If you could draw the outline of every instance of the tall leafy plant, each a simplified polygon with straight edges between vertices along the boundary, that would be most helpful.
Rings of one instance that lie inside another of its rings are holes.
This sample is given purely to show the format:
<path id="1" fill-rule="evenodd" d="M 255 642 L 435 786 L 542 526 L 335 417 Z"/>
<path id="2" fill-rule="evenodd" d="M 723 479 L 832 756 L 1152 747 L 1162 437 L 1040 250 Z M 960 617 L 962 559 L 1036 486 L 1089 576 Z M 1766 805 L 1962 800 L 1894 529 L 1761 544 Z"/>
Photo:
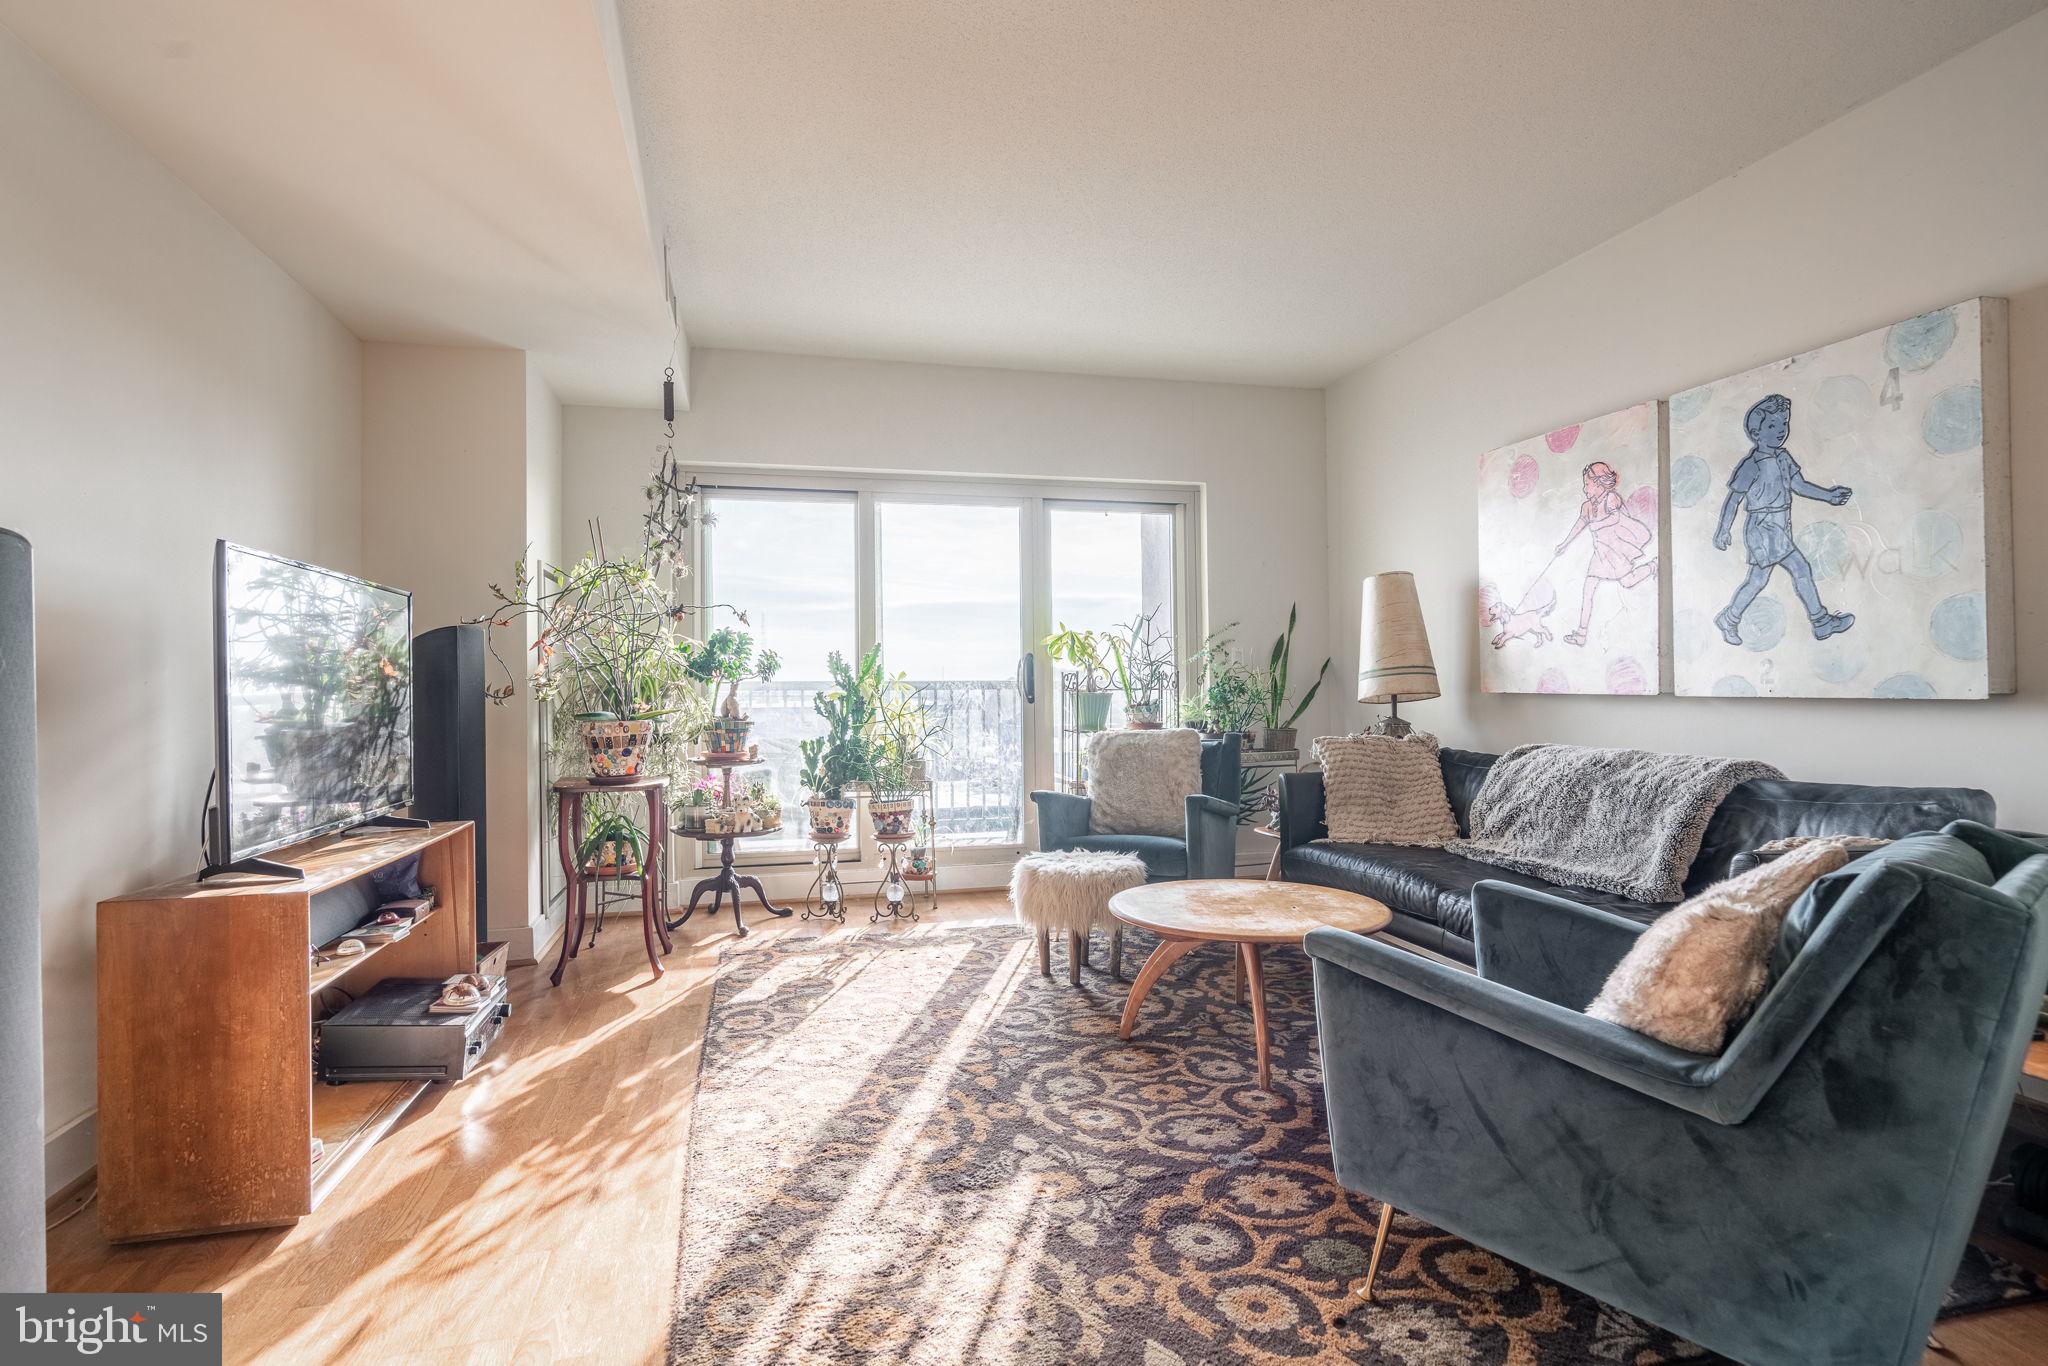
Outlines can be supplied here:
<path id="1" fill-rule="evenodd" d="M 815 799 L 834 802 L 843 800 L 849 786 L 876 783 L 879 754 L 875 701 L 881 686 L 880 644 L 863 655 L 857 666 L 849 666 L 843 655 L 835 650 L 827 659 L 835 687 L 814 697 L 813 709 L 826 724 L 826 735 L 801 741 L 798 749 L 803 758 L 802 782 Z"/>
<path id="2" fill-rule="evenodd" d="M 1265 680 L 1263 720 L 1268 729 L 1291 729 L 1312 703 L 1332 661 L 1326 656 L 1314 682 L 1300 698 L 1290 713 L 1285 711 L 1288 688 L 1292 641 L 1297 621 L 1297 605 L 1291 605 L 1286 629 L 1276 640 L 1271 652 Z"/>
<path id="3" fill-rule="evenodd" d="M 689 609 L 675 604 L 652 570 L 642 561 L 606 560 L 592 552 L 572 567 L 544 566 L 534 575 L 523 557 L 516 563 L 512 589 L 489 585 L 498 605 L 491 614 L 471 621 L 490 627 L 490 648 L 507 681 L 489 692 L 494 701 L 505 702 L 515 694 L 513 670 L 499 650 L 499 631 L 525 624 L 532 629 L 531 664 L 526 675 L 537 699 L 569 705 L 580 720 L 647 719 L 671 715 L 679 709 L 678 690 L 689 686 L 695 645 L 680 633 L 676 624 Z"/>

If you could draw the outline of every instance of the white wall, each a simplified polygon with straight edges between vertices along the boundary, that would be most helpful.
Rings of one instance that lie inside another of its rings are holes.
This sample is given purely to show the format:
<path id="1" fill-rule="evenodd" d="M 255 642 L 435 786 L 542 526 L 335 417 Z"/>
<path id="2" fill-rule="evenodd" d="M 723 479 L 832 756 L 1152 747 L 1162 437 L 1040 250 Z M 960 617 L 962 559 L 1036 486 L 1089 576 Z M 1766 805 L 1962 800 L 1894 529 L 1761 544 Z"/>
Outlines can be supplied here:
<path id="1" fill-rule="evenodd" d="M 557 521 L 553 493 L 560 475 L 554 401 L 520 350 L 430 346 L 376 342 L 362 345 L 363 562 L 372 578 L 413 591 L 416 632 L 483 615 L 495 605 L 487 586 L 494 581 L 510 590 L 515 562 L 526 552 L 534 530 Z M 551 931 L 538 906 L 537 785 L 532 705 L 523 692 L 518 702 L 487 708 L 486 739 L 487 881 L 491 932 L 510 941 L 515 960 L 529 960 Z M 518 627 L 497 632 L 497 646 L 511 668 L 523 674 L 525 637 Z M 529 429 L 534 435 L 535 459 L 529 460 Z"/>
<path id="2" fill-rule="evenodd" d="M 1412 719 L 1452 744 L 1495 749 L 1523 741 L 1548 740 L 1761 756 L 1803 779 L 1982 785 L 1998 797 L 2004 824 L 2048 829 L 2048 690 L 2048 549 L 2037 533 L 2048 517 L 2048 78 L 2048 14 L 2025 22 L 1519 289 L 1350 376 L 1328 392 L 1330 596 L 1341 665 L 1355 660 L 1359 582 L 1366 573 L 1405 567 L 1418 576 L 1445 697 L 1410 708 Z M 1979 703 L 1482 696 L 1476 678 L 1474 457 L 1487 449 L 1979 294 L 2010 297 L 2019 695 Z M 1369 718 L 1352 703 L 1340 711 L 1346 725 Z"/>
<path id="3" fill-rule="evenodd" d="M 1301 606 L 1294 656 L 1296 675 L 1311 673 L 1327 651 L 1326 558 L 1317 501 L 1324 484 L 1323 401 L 1317 390 L 1111 378 L 949 366 L 792 356 L 698 348 L 692 349 L 691 409 L 677 415 L 677 451 L 689 463 L 1201 485 L 1204 491 L 1208 621 L 1214 627 L 1235 621 L 1258 660 L 1285 622 L 1290 601 Z M 661 429 L 658 411 L 570 406 L 564 410 L 564 545 L 574 553 L 586 543 L 585 522 L 600 517 L 608 539 L 639 534 L 644 481 L 652 467 Z M 1326 700 L 1321 697 L 1303 727 L 1320 720 Z"/>
<path id="4" fill-rule="evenodd" d="M 6 262 L 6 300 L 0 318 L 0 522 L 25 532 L 37 548 L 41 869 L 49 1184 L 59 1187 L 92 1165 L 95 1094 L 94 906 L 99 899 L 197 869 L 201 802 L 212 761 L 211 553 L 220 536 L 344 570 L 360 569 L 359 344 L 319 304 L 0 27 L 0 262 Z"/>

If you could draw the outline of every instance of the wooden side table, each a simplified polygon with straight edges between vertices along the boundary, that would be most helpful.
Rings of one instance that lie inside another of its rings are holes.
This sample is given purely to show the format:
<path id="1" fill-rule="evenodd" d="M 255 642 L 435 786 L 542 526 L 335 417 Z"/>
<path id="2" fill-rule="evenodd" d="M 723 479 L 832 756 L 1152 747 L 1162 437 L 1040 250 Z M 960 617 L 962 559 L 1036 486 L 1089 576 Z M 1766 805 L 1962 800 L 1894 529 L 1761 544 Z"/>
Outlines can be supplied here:
<path id="1" fill-rule="evenodd" d="M 586 779 L 560 779 L 552 785 L 558 800 L 557 823 L 558 852 L 568 892 L 562 951 L 551 977 L 551 985 L 559 986 L 568 961 L 576 956 L 586 917 L 590 887 L 600 881 L 631 880 L 616 874 L 604 879 L 586 873 L 581 865 L 580 852 L 585 829 L 584 802 L 590 794 L 641 794 L 647 803 L 648 850 L 640 873 L 643 929 L 650 965 L 657 979 L 665 972 L 660 956 L 673 948 L 663 916 L 667 832 L 666 779 L 649 777 L 626 782 L 599 783 Z"/>
<path id="2" fill-rule="evenodd" d="M 1276 845 L 1265 875 L 1265 880 L 1269 882 L 1282 881 L 1281 870 L 1281 856 L 1284 850 L 1280 845 L 1280 831 L 1268 823 L 1261 822 L 1252 827 L 1254 834 L 1273 839 Z"/>

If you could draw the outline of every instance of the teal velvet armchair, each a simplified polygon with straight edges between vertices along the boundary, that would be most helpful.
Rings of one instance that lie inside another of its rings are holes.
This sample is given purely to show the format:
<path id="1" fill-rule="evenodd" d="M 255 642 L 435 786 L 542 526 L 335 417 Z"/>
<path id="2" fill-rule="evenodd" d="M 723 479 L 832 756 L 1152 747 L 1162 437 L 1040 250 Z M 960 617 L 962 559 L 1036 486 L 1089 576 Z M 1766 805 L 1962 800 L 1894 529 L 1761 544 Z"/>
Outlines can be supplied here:
<path id="1" fill-rule="evenodd" d="M 1959 1260 L 2001 1135 L 2048 973 L 2048 848 L 1965 821 L 1936 834 L 1913 835 L 1821 879 L 1786 917 L 1765 996 L 1719 1056 L 1686 1053 L 1582 1013 L 1643 926 L 1561 898 L 1489 881 L 1476 888 L 1477 974 L 1337 930 L 1309 934 L 1335 1171 L 1342 1183 L 1751 1366 L 1915 1364 Z"/>
<path id="2" fill-rule="evenodd" d="M 1144 860 L 1149 881 L 1228 878 L 1234 877 L 1242 760 L 1242 738 L 1233 732 L 1215 740 L 1203 740 L 1201 747 L 1201 792 L 1187 797 L 1184 836 L 1090 834 L 1090 800 L 1084 796 L 1048 791 L 1035 791 L 1030 794 L 1038 813 L 1040 851 L 1085 850 L 1136 854 Z"/>

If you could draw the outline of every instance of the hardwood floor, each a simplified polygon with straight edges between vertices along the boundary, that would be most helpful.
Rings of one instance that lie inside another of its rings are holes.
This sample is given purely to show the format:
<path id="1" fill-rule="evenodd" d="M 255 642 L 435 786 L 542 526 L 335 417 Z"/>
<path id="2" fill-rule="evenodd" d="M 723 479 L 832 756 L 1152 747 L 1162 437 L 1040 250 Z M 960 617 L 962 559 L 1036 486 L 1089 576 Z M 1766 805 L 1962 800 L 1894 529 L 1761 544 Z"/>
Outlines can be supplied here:
<path id="1" fill-rule="evenodd" d="M 668 1322 L 689 1114 L 716 955 L 732 938 L 729 916 L 717 925 L 695 920 L 680 933 L 663 979 L 650 977 L 636 917 L 619 916 L 551 991 L 544 967 L 512 970 L 513 1020 L 479 1076 L 455 1088 L 435 1088 L 314 1213 L 292 1229 L 113 1247 L 100 1238 L 93 1207 L 60 1225 L 49 1236 L 52 1290 L 218 1290 L 224 1294 L 226 1355 L 231 1362 L 622 1363 L 661 1360 Z M 1975 1366 L 2040 1366 L 2048 1361 L 2048 1306 L 2029 1306 L 1939 1325 L 1947 1355 L 1926 1358 Z M 1000 893 L 954 893 L 935 917 L 897 933 L 930 933 L 936 926 L 1007 921 L 1007 899 Z M 749 919 L 752 934 L 819 934 L 819 925 Z M 864 906 L 848 931 L 866 931 Z"/>

